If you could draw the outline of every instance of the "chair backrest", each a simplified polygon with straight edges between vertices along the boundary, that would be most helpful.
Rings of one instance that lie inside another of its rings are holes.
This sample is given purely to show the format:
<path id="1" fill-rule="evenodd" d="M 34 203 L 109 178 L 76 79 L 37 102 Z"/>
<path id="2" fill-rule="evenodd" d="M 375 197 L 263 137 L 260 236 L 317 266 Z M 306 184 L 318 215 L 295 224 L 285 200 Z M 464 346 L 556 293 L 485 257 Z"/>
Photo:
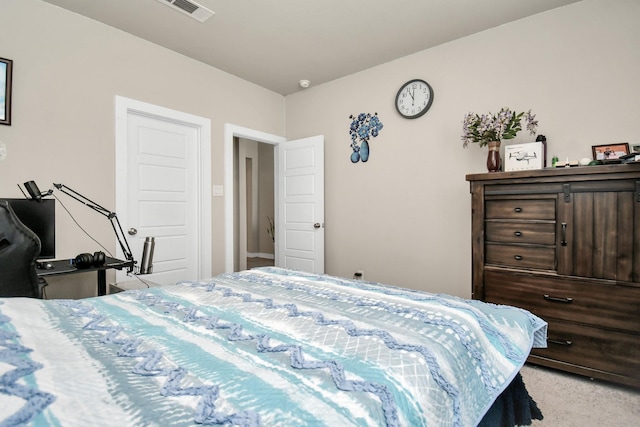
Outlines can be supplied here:
<path id="1" fill-rule="evenodd" d="M 0 297 L 41 297 L 39 289 L 36 268 L 36 260 L 40 252 L 41 244 L 37 235 L 20 221 L 7 201 L 0 201 Z"/>

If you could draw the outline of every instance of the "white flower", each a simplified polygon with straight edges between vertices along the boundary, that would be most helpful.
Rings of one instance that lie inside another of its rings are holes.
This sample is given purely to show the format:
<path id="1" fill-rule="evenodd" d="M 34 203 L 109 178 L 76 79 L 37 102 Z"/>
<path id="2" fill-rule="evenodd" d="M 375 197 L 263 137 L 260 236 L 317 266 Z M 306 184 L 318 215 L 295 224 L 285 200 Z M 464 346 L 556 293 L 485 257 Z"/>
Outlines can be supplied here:
<path id="1" fill-rule="evenodd" d="M 523 116 L 527 122 L 526 129 L 534 136 L 538 123 L 530 109 L 526 114 L 523 112 L 517 114 L 504 106 L 497 114 L 492 115 L 491 113 L 480 116 L 471 112 L 465 115 L 463 122 L 463 136 L 462 134 L 463 147 L 467 147 L 469 143 L 473 143 L 477 142 L 481 146 L 486 146 L 488 142 L 514 138 L 518 132 L 522 130 L 521 123 Z"/>

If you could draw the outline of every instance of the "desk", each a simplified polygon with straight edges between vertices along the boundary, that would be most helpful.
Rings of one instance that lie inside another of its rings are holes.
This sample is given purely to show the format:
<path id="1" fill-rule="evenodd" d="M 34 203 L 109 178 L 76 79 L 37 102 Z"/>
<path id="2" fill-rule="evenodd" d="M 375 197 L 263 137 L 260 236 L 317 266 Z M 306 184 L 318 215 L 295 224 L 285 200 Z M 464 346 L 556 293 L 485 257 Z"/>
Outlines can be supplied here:
<path id="1" fill-rule="evenodd" d="M 124 261 L 107 256 L 103 265 L 98 267 L 95 267 L 79 269 L 72 265 L 70 260 L 65 260 L 47 261 L 54 266 L 50 269 L 37 269 L 37 273 L 38 277 L 43 278 L 60 275 L 81 273 L 95 271 L 97 272 L 97 276 L 98 296 L 106 295 L 106 270 L 111 269 L 116 269 L 120 270 L 126 268 L 133 267 L 134 261 Z"/>

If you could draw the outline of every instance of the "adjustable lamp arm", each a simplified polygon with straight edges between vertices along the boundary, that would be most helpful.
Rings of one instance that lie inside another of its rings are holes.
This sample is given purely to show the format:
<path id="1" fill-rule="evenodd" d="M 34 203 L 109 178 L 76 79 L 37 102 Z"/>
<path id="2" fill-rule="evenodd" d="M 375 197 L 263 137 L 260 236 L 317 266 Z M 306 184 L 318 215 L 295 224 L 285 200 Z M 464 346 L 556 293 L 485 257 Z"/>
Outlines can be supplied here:
<path id="1" fill-rule="evenodd" d="M 79 193 L 63 184 L 57 184 L 53 183 L 54 187 L 65 194 L 106 217 L 109 219 L 119 244 L 127 261 L 131 261 L 132 263 L 131 267 L 129 267 L 129 272 L 133 271 L 133 265 L 135 262 L 132 253 L 117 216 L 115 212 L 110 211 L 97 203 L 96 203 Z"/>

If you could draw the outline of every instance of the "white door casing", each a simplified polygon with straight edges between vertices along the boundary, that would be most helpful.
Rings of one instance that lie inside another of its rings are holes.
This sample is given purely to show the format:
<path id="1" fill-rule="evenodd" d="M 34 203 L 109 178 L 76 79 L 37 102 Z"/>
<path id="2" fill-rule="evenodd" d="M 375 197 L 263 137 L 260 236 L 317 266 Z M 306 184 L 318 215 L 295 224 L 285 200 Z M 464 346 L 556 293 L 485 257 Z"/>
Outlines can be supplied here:
<path id="1" fill-rule="evenodd" d="M 180 280 L 195 280 L 211 277 L 211 155 L 210 120 L 184 113 L 116 96 L 116 207 L 123 229 L 136 228 L 137 234 L 128 239 L 134 257 L 140 264 L 144 239 L 148 236 L 155 236 L 155 249 L 153 261 L 153 274 L 141 278 L 160 284 L 174 283 Z M 116 274 L 119 282 L 127 279 L 123 271 Z"/>
<path id="2" fill-rule="evenodd" d="M 225 221 L 225 272 L 233 272 L 235 248 L 234 237 L 234 202 L 233 198 L 234 190 L 234 160 L 233 155 L 234 137 L 243 138 L 274 145 L 278 147 L 281 143 L 287 142 L 285 138 L 255 130 L 230 124 L 225 124 L 224 149 L 225 157 L 224 161 L 225 167 L 224 185 Z M 316 239 L 321 238 L 322 242 L 321 259 L 314 261 L 314 268 L 321 266 L 322 271 L 324 271 L 324 182 L 324 154 L 323 148 L 321 157 L 316 156 L 316 163 L 318 174 L 316 180 L 322 184 L 322 190 L 318 190 L 316 196 L 321 197 L 322 210 L 321 233 L 317 234 Z M 274 179 L 275 199 L 274 203 L 275 211 L 276 233 L 278 233 L 280 220 L 279 213 L 282 198 L 279 193 L 278 184 L 280 172 L 277 153 L 274 157 L 274 166 L 275 174 Z M 275 250 L 276 265 L 283 266 L 279 264 L 280 244 L 280 239 L 276 237 Z M 324 137 L 320 136 L 323 145 Z"/>
<path id="3" fill-rule="evenodd" d="M 276 256 L 278 266 L 320 274 L 324 274 L 324 136 L 315 136 L 303 139 L 288 141 L 277 146 L 277 175 L 279 202 L 277 206 L 278 219 L 276 231 L 279 244 L 279 251 Z"/>

